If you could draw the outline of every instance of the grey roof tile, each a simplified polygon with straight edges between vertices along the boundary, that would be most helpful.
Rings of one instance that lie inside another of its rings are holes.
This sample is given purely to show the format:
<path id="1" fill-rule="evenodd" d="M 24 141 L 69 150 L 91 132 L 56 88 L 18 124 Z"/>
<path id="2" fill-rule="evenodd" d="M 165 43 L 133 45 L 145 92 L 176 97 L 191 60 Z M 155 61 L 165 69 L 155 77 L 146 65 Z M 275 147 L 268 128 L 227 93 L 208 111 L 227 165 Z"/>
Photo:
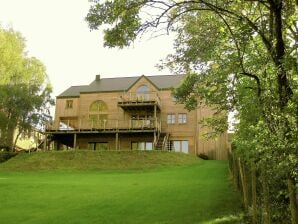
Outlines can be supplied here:
<path id="1" fill-rule="evenodd" d="M 134 77 L 129 77 L 107 78 L 102 78 L 99 80 L 95 80 L 88 85 L 80 86 L 73 86 L 69 88 L 59 95 L 60 98 L 67 97 L 79 97 L 80 93 L 98 92 L 121 91 L 125 91 L 129 89 L 134 83 L 138 81 L 142 76 L 138 76 Z M 177 86 L 181 81 L 183 77 L 182 75 L 162 75 L 158 76 L 145 76 L 149 80 L 157 87 L 160 89 L 166 89 Z"/>

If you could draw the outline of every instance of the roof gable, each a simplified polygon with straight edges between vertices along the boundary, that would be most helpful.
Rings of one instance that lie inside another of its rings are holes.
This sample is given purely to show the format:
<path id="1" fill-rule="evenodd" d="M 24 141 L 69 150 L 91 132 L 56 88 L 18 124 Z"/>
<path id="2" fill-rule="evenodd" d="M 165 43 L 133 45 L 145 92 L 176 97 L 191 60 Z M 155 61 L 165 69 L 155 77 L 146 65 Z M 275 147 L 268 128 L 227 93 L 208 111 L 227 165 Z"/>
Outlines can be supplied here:
<path id="1" fill-rule="evenodd" d="M 140 84 L 147 84 L 149 83 L 155 90 L 155 91 L 160 89 L 156 86 L 156 84 L 154 83 L 144 75 L 140 76 L 128 89 L 128 91 L 133 89 L 135 87 Z M 143 80 L 145 81 L 142 81 Z"/>

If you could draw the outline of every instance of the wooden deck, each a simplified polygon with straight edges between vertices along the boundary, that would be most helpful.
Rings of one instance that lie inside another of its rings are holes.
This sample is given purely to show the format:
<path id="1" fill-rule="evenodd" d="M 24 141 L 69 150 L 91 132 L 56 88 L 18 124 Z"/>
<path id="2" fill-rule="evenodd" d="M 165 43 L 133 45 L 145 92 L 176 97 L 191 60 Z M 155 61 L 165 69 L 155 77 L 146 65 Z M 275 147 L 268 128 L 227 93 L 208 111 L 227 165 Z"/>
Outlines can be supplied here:
<path id="1" fill-rule="evenodd" d="M 147 94 L 140 94 L 134 93 L 128 92 L 130 93 L 125 93 L 119 97 L 118 102 L 118 106 L 125 110 L 147 110 L 151 111 L 156 110 L 160 110 L 161 108 L 161 101 L 157 93 L 155 92 L 151 92 Z"/>
<path id="2" fill-rule="evenodd" d="M 78 120 L 71 119 L 73 120 L 62 121 L 64 122 L 55 121 L 51 124 L 46 127 L 46 132 L 49 133 L 107 133 L 129 133 L 146 132 L 150 133 L 162 130 L 161 129 L 161 125 L 160 121 L 152 119 L 153 120 L 104 120 L 95 122 L 91 120 Z"/>

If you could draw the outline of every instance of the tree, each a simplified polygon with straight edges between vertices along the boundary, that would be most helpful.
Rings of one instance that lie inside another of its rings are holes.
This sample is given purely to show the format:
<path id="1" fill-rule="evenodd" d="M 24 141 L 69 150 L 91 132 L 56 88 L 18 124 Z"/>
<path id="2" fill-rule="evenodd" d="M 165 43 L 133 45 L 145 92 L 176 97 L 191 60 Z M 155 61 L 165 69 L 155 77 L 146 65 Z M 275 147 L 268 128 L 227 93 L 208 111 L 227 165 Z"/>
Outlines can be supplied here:
<path id="1" fill-rule="evenodd" d="M 237 0 L 233 1 L 217 0 L 194 0 L 178 1 L 166 0 L 162 1 L 148 0 L 116 0 L 102 2 L 94 0 L 86 18 L 91 29 L 97 29 L 101 26 L 105 27 L 104 33 L 105 45 L 109 47 L 124 47 L 129 45 L 139 36 L 146 32 L 159 31 L 176 32 L 175 53 L 168 56 L 164 64 L 176 71 L 187 74 L 181 86 L 173 91 L 177 99 L 185 104 L 189 110 L 204 104 L 211 105 L 217 109 L 216 115 L 222 116 L 221 111 L 227 111 L 237 110 L 239 123 L 236 128 L 236 135 L 235 142 L 238 154 L 245 163 L 256 163 L 258 170 L 267 170 L 264 174 L 271 178 L 269 181 L 272 188 L 273 195 L 280 195 L 274 199 L 280 202 L 279 206 L 283 206 L 285 200 L 290 198 L 292 223 L 297 223 L 297 205 L 294 199 L 295 192 L 293 188 L 298 178 L 297 170 L 298 164 L 298 54 L 298 16 L 297 12 L 298 2 L 293 0 Z M 215 129 L 221 131 L 222 117 L 215 117 L 206 122 L 219 128 Z M 276 222 L 283 220 L 288 213 L 280 216 L 276 215 Z M 288 182 L 288 192 L 284 189 Z"/>
<path id="2" fill-rule="evenodd" d="M 49 106 L 53 104 L 53 101 L 50 96 L 52 90 L 47 78 L 45 66 L 38 60 L 39 59 L 28 57 L 25 52 L 25 46 L 24 41 L 19 33 L 9 30 L 0 29 L 0 39 L 2 40 L 0 43 L 0 56 L 1 60 L 0 65 L 0 120 L 0 137 L 1 147 L 10 148 L 12 151 L 15 147 L 16 141 L 21 134 L 29 134 L 33 129 L 38 127 L 42 123 L 49 113 Z M 17 135 L 14 140 L 14 135 L 17 130 Z"/>

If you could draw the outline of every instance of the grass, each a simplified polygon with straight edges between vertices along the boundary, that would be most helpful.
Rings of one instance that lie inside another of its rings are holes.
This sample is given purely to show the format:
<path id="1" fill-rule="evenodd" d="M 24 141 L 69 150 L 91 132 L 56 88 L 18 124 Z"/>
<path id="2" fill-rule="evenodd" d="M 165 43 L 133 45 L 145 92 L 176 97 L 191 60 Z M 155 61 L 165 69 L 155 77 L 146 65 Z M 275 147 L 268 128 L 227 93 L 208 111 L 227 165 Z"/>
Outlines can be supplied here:
<path id="1" fill-rule="evenodd" d="M 45 154 L 22 155 L 14 158 L 7 162 L 0 165 L 0 221 L 7 224 L 18 223 L 27 224 L 41 223 L 45 224 L 55 223 L 72 224 L 105 223 L 109 224 L 118 223 L 170 224 L 193 223 L 211 224 L 216 223 L 241 223 L 239 216 L 241 209 L 239 195 L 234 191 L 228 178 L 228 172 L 227 163 L 223 161 L 203 161 L 191 156 L 169 153 L 152 152 L 112 153 L 92 154 L 97 157 L 97 163 L 90 152 L 78 152 L 46 154 L 48 158 L 41 159 Z M 78 160 L 86 161 L 77 166 Z M 20 171 L 22 165 L 26 171 Z M 42 161 L 47 163 L 38 162 L 38 157 Z M 63 157 L 66 163 L 60 162 Z M 35 171 L 41 167 L 41 171 Z"/>
<path id="2" fill-rule="evenodd" d="M 65 151 L 43 152 L 34 153 L 30 154 L 26 153 L 21 154 L 0 165 L 0 171 L 66 171 L 81 170 L 79 171 L 94 170 L 142 170 L 152 168 L 158 168 L 171 166 L 187 165 L 197 163 L 198 159 L 192 155 L 171 153 L 159 151 L 107 151 L 84 151 Z"/>

